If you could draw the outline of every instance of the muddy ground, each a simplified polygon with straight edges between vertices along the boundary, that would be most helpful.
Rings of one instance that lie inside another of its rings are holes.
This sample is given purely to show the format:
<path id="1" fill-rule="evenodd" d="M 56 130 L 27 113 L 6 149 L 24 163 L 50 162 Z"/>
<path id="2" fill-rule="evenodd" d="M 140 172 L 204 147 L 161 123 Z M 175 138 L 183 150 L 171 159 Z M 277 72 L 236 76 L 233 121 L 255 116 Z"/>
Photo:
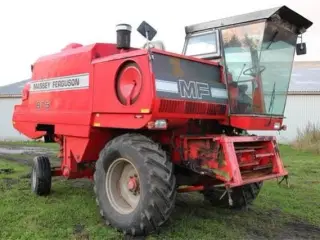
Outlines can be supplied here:
<path id="1" fill-rule="evenodd" d="M 30 166 L 32 165 L 32 161 L 35 156 L 44 155 L 50 158 L 52 166 L 59 166 L 59 160 L 57 157 L 57 149 L 49 147 L 50 148 L 43 147 L 16 145 L 4 145 L 0 143 L 0 158 L 21 163 Z M 287 223 L 279 229 L 277 229 L 277 233 L 272 239 L 286 240 L 297 239 L 320 239 L 320 227 L 309 224 L 298 219 Z M 185 208 L 195 208 L 201 218 L 206 219 L 207 210 L 204 205 L 203 205 L 197 201 L 194 201 L 193 197 L 189 198 L 188 194 L 178 197 L 176 207 L 176 212 L 183 212 Z M 275 209 L 271 212 L 261 212 L 249 209 L 248 211 L 252 211 L 252 215 L 257 215 L 257 219 L 262 222 L 267 221 L 273 221 L 277 222 L 277 219 L 281 218 L 284 213 L 280 209 Z M 248 239 L 271 239 L 263 235 L 265 234 L 262 226 L 260 230 L 259 228 L 248 229 Z M 72 186 L 77 187 L 82 187 L 88 183 L 81 180 L 73 180 Z M 8 185 L 15 184 L 15 179 L 3 178 L 2 181 L 7 181 Z M 8 170 L 10 173 L 10 169 L 2 169 L 4 175 Z M 228 219 L 233 216 L 227 216 Z M 177 219 L 178 221 L 179 217 L 173 217 Z"/>
<path id="2" fill-rule="evenodd" d="M 33 158 L 37 156 L 48 156 L 50 160 L 53 165 L 59 165 L 59 160 L 57 157 L 57 150 L 52 148 L 49 148 L 32 146 L 14 145 L 10 144 L 6 145 L 7 144 L 0 144 L 0 158 L 4 158 L 3 159 L 15 161 L 30 166 L 32 165 Z"/>

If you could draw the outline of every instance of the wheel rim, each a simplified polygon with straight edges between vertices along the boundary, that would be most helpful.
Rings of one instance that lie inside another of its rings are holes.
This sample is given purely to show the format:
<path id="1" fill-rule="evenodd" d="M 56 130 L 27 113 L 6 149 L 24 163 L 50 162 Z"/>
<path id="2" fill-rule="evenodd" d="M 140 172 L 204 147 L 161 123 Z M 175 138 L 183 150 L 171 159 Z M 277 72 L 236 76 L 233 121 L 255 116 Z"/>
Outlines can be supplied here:
<path id="1" fill-rule="evenodd" d="M 106 177 L 106 193 L 112 207 L 122 214 L 128 214 L 135 210 L 139 202 L 140 198 L 140 189 L 139 176 L 137 171 L 133 164 L 128 160 L 124 158 L 118 158 L 111 164 L 107 172 Z"/>
<path id="2" fill-rule="evenodd" d="M 35 169 L 33 167 L 32 174 L 32 189 L 35 190 L 36 186 L 36 182 L 37 178 Z"/>

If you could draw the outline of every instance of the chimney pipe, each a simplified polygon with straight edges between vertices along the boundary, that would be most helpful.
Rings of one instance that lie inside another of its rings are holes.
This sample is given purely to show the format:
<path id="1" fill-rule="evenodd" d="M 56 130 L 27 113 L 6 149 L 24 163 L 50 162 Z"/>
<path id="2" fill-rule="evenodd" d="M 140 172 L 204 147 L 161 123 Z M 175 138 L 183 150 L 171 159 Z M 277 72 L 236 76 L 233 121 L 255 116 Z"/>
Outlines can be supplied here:
<path id="1" fill-rule="evenodd" d="M 117 40 L 117 48 L 120 49 L 128 49 L 130 48 L 131 32 L 132 28 L 131 25 L 127 24 L 118 24 L 117 26 L 116 24 Z"/>

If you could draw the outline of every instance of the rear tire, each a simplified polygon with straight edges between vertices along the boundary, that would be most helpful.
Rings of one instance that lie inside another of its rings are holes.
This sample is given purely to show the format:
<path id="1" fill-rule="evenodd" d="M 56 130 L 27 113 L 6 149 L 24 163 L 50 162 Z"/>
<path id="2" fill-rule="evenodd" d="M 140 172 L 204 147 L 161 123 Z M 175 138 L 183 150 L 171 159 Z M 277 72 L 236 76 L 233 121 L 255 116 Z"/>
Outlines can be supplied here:
<path id="1" fill-rule="evenodd" d="M 225 188 L 219 188 L 215 190 L 207 190 L 203 192 L 205 200 L 206 199 L 207 200 L 214 206 L 225 208 L 242 209 L 252 204 L 253 202 L 257 197 L 263 184 L 263 182 L 258 182 L 256 183 L 248 184 L 243 186 L 237 187 L 231 189 L 232 191 L 230 194 L 233 201 L 233 205 L 231 207 L 229 204 L 228 194 L 227 193 L 220 199 L 223 194 L 224 194 L 225 190 Z"/>
<path id="2" fill-rule="evenodd" d="M 150 139 L 142 135 L 136 134 L 126 134 L 115 138 L 109 142 L 101 152 L 97 162 L 94 177 L 94 189 L 96 196 L 96 201 L 100 209 L 100 214 L 104 218 L 107 225 L 110 225 L 127 235 L 140 236 L 144 236 L 159 230 L 159 227 L 167 221 L 175 205 L 176 191 L 176 182 L 173 170 L 173 165 L 168 159 L 166 153 L 155 143 Z"/>
<path id="3" fill-rule="evenodd" d="M 49 195 L 51 191 L 52 178 L 51 173 L 51 167 L 50 162 L 48 157 L 43 156 L 39 156 L 34 158 L 33 163 L 31 178 L 31 186 L 32 192 L 39 196 L 42 196 Z"/>

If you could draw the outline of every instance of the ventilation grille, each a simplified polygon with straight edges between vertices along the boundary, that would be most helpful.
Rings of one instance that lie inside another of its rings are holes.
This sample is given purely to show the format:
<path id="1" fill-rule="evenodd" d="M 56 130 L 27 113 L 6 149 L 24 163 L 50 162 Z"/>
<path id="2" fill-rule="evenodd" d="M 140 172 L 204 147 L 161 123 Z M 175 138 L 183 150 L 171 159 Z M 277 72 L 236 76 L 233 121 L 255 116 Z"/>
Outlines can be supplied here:
<path id="1" fill-rule="evenodd" d="M 220 105 L 208 103 L 194 102 L 179 101 L 162 99 L 161 98 L 160 103 L 159 112 L 168 113 L 178 113 L 195 114 L 199 114 L 220 115 L 224 115 L 226 112 L 226 106 L 224 105 Z"/>

